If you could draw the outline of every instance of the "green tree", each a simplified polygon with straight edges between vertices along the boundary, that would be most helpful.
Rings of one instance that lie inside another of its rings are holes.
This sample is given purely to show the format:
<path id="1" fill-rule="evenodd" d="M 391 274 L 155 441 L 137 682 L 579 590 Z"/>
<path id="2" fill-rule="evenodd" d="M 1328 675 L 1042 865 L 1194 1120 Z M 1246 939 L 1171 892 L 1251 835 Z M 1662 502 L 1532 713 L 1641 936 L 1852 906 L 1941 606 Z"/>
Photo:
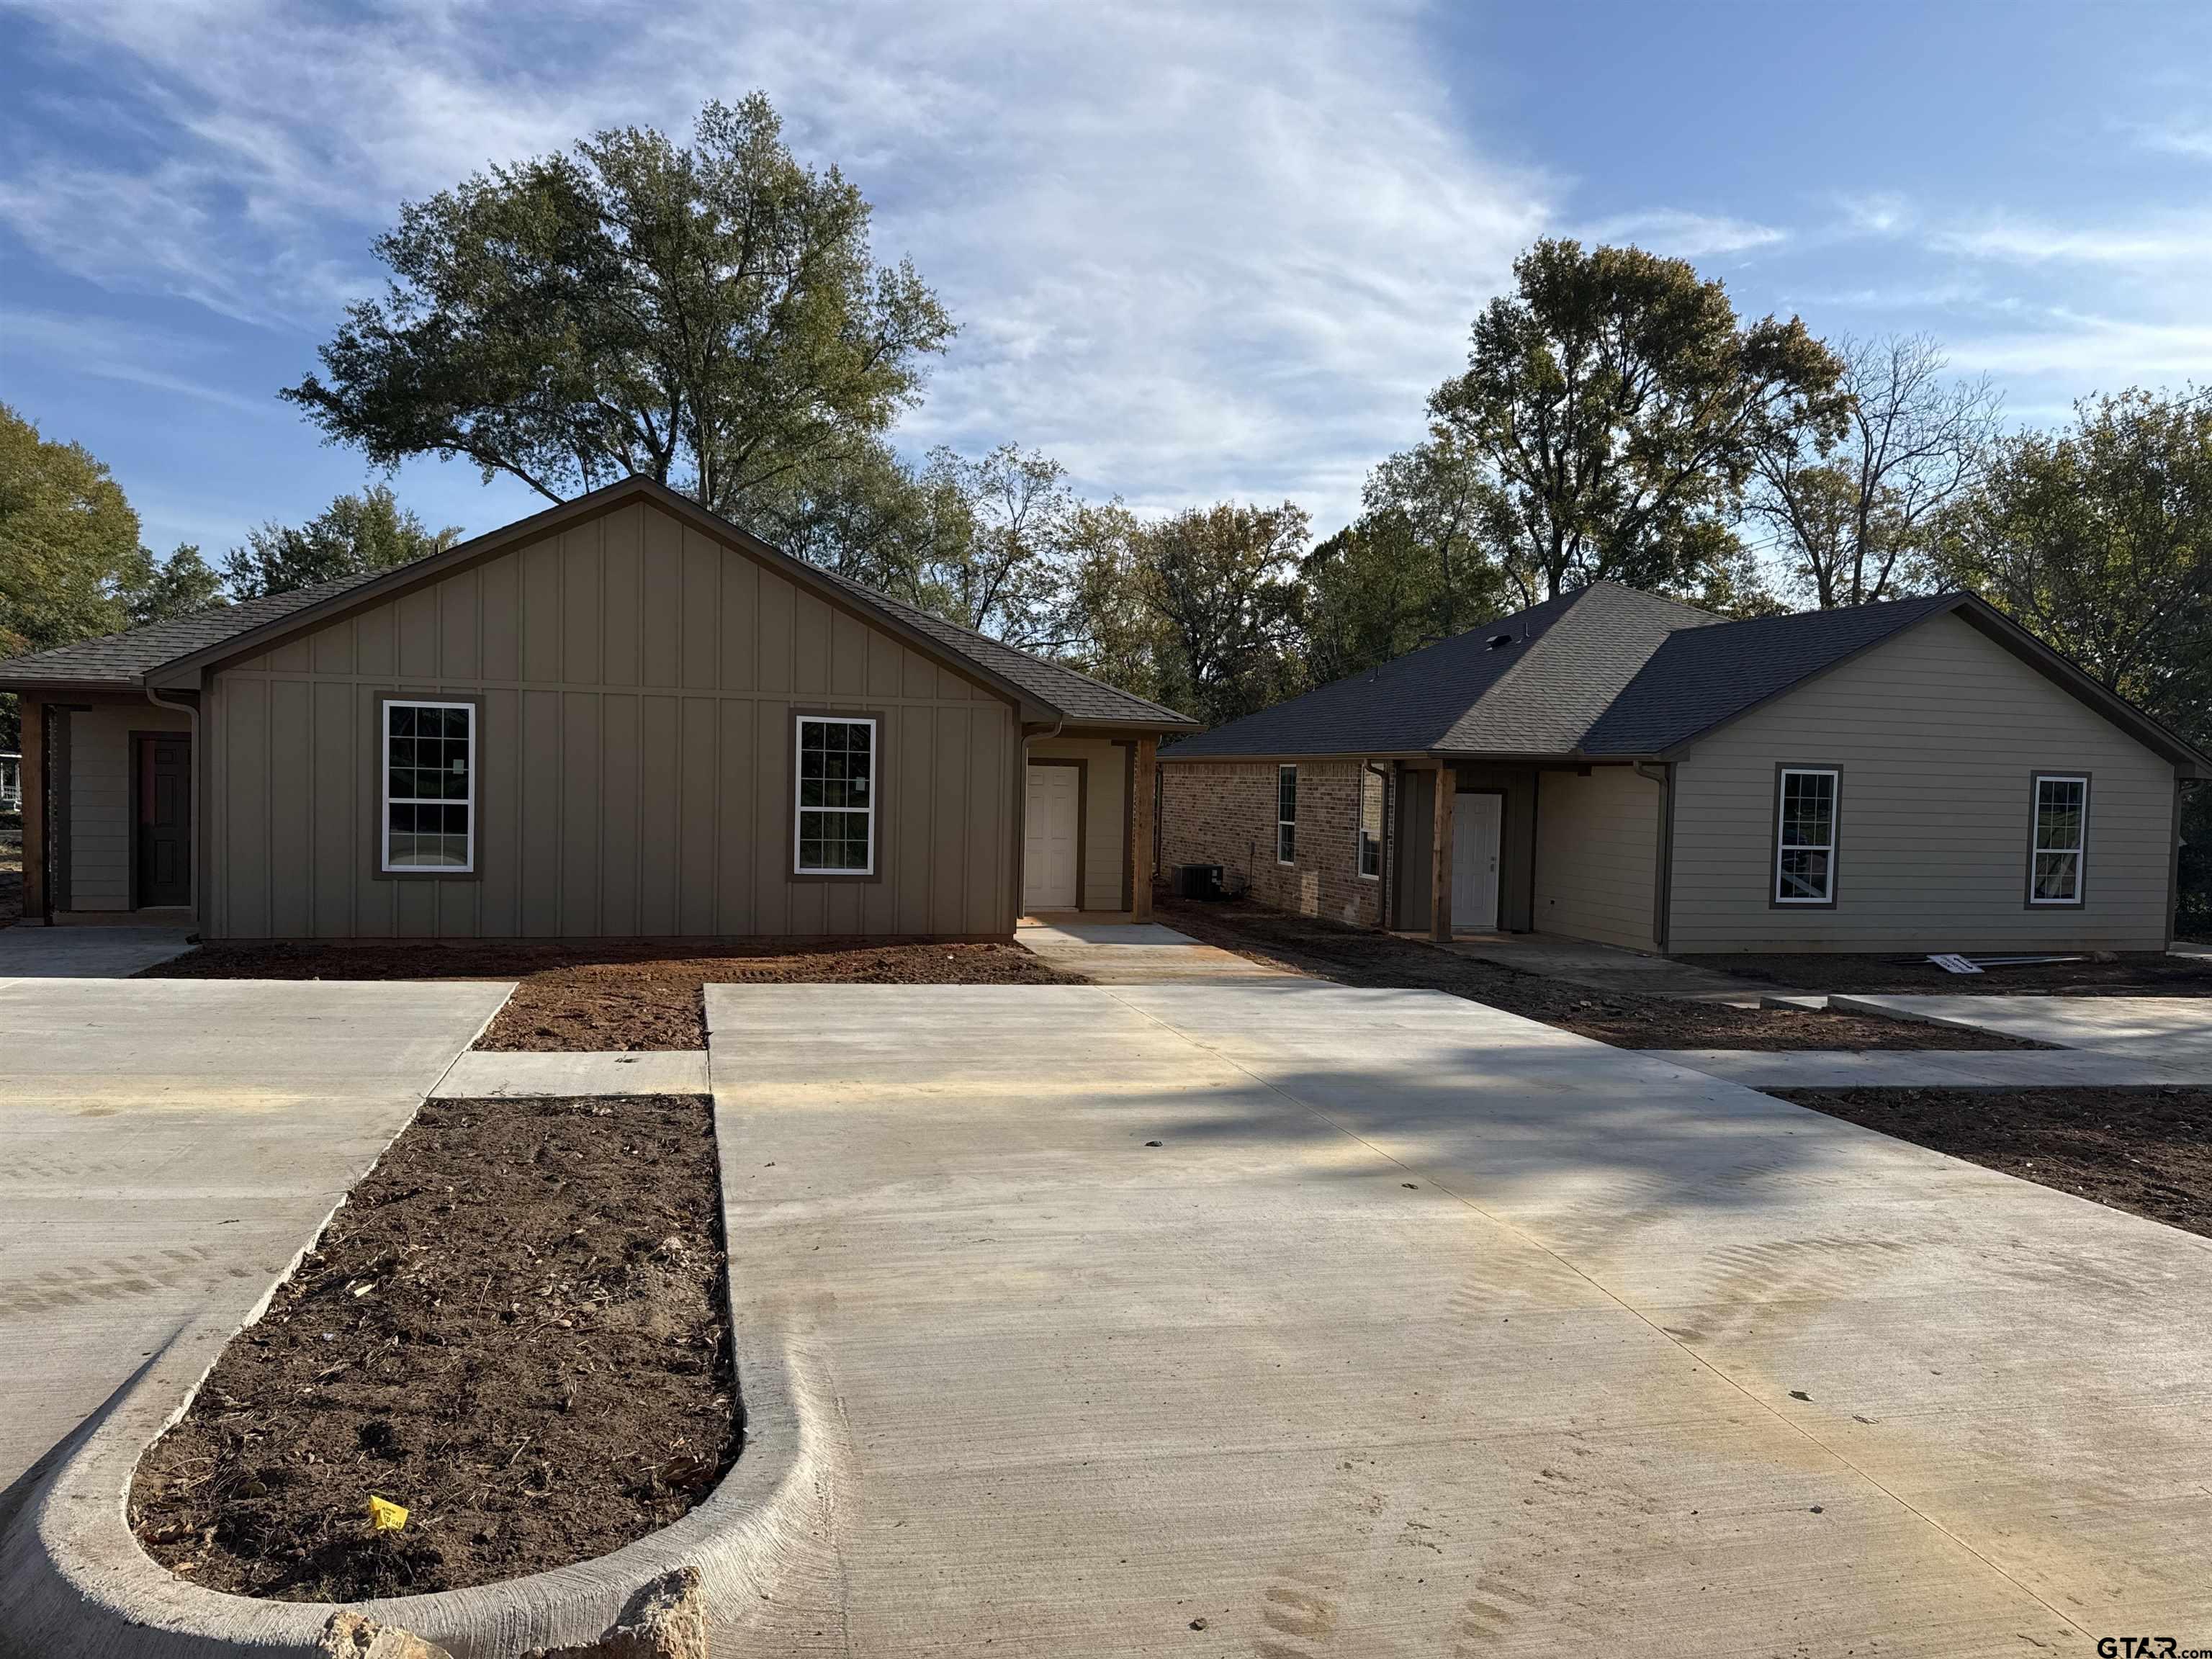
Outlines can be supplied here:
<path id="1" fill-rule="evenodd" d="M 1158 628 L 1157 679 L 1161 700 L 1212 725 L 1237 719 L 1304 687 L 1297 654 L 1298 570 L 1308 533 L 1308 515 L 1287 501 L 1274 508 L 1231 503 L 1186 510 L 1138 529 L 1132 549 L 1135 592 Z"/>
<path id="2" fill-rule="evenodd" d="M 141 565 L 140 521 L 107 468 L 81 445 L 44 439 L 33 423 L 0 404 L 0 657 L 44 649 L 121 628 L 127 621 L 120 594 Z"/>
<path id="3" fill-rule="evenodd" d="M 198 545 L 185 543 L 175 549 L 167 560 L 156 561 L 148 550 L 140 547 L 133 567 L 124 580 L 122 596 L 127 626 L 137 628 L 200 611 L 222 602 L 222 576 L 206 563 Z"/>
<path id="4" fill-rule="evenodd" d="M 1482 536 L 1528 603 L 1599 579 L 1666 592 L 1696 592 L 1703 584 L 1700 564 L 1729 553 L 1734 538 L 1713 533 L 1735 516 L 1759 457 L 1793 433 L 1837 435 L 1845 411 L 1839 362 L 1796 319 L 1741 324 L 1721 283 L 1700 280 L 1692 265 L 1631 247 L 1592 249 L 1566 240 L 1540 241 L 1515 263 L 1516 291 L 1495 299 L 1474 321 L 1468 370 L 1437 388 L 1428 406 L 1434 429 L 1463 449 L 1478 484 Z"/>
<path id="5" fill-rule="evenodd" d="M 334 441 L 356 447 L 380 466 L 424 453 L 470 459 L 489 477 L 506 472 L 556 501 L 625 476 L 642 474 L 689 492 L 708 507 L 765 535 L 799 503 L 839 496 L 838 472 L 881 467 L 878 438 L 919 395 L 925 362 L 954 331 L 943 306 L 908 264 L 879 267 L 870 254 L 868 204 L 835 168 L 817 173 L 793 159 L 767 99 L 756 93 L 734 107 L 708 102 L 686 148 L 647 128 L 603 131 L 565 154 L 494 168 L 427 201 L 408 204 L 375 249 L 392 273 L 385 298 L 357 303 L 320 354 L 324 372 L 284 392 Z"/>
<path id="6" fill-rule="evenodd" d="M 358 494 L 340 495 L 322 512 L 298 528 L 269 522 L 249 532 L 246 545 L 233 549 L 226 558 L 222 580 L 233 601 L 289 592 L 330 580 L 390 568 L 447 549 L 461 538 L 459 526 L 432 532 L 413 510 L 400 508 L 389 485 L 374 484 Z"/>

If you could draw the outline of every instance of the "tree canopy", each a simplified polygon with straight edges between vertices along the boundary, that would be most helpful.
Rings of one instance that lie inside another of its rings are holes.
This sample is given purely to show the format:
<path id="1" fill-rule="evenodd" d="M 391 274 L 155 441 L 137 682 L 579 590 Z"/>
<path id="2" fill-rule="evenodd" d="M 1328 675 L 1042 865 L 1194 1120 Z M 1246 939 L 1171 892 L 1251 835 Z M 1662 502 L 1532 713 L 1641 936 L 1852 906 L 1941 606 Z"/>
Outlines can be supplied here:
<path id="1" fill-rule="evenodd" d="M 1432 393 L 1428 410 L 1439 443 L 1449 435 L 1478 506 L 1482 538 L 1528 603 L 1601 579 L 1673 592 L 1698 589 L 1709 568 L 1729 562 L 1737 544 L 1732 522 L 1759 454 L 1792 434 L 1838 435 L 1847 406 L 1838 362 L 1796 318 L 1741 324 L 1721 283 L 1701 280 L 1690 264 L 1630 247 L 1584 248 L 1571 240 L 1540 240 L 1515 263 L 1516 289 L 1492 301 L 1474 322 L 1468 368 Z"/>
<path id="2" fill-rule="evenodd" d="M 326 580 L 392 568 L 448 548 L 461 538 L 461 530 L 452 526 L 433 532 L 413 510 L 400 507 L 390 486 L 379 483 L 356 494 L 341 495 L 303 526 L 293 527 L 270 521 L 250 532 L 245 545 L 231 550 L 226 560 L 222 580 L 232 601 L 293 591 Z"/>
<path id="3" fill-rule="evenodd" d="M 324 370 L 284 392 L 326 434 L 386 468 L 414 456 L 462 457 L 558 501 L 625 476 L 642 474 L 690 493 L 708 507 L 753 529 L 780 504 L 836 494 L 835 474 L 881 465 L 877 440 L 920 392 L 924 363 L 953 333 L 945 309 L 908 264 L 877 265 L 870 251 L 868 204 L 835 167 L 817 173 L 793 159 L 768 100 L 756 93 L 733 106 L 708 102 L 687 148 L 648 128 L 603 131 L 569 152 L 494 167 L 425 201 L 407 204 L 374 249 L 392 273 L 384 298 L 356 303 L 320 354 Z"/>
<path id="4" fill-rule="evenodd" d="M 80 444 L 45 439 L 32 422 L 0 404 L 0 657 L 47 648 L 125 626 L 124 590 L 151 562 L 140 548 L 140 520 L 107 468 Z"/>

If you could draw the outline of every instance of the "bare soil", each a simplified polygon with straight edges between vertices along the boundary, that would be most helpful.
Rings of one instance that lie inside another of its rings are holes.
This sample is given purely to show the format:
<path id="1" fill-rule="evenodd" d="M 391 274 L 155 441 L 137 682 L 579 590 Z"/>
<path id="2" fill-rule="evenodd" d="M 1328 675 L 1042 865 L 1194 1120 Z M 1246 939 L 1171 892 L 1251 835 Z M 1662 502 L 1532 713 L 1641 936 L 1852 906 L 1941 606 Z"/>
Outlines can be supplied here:
<path id="1" fill-rule="evenodd" d="M 130 1519 L 149 1553 L 173 1571 L 218 1590 L 279 1599 L 343 1601 L 480 1584 L 599 1556 L 673 1522 L 711 1489 L 738 1454 L 741 1425 L 728 1323 L 716 1158 L 708 1105 L 696 1097 L 429 1102 L 355 1190 L 262 1320 L 232 1340 L 182 1420 L 149 1449 L 133 1479 Z M 374 1533 L 367 1516 L 372 1494 L 408 1509 L 401 1531 Z"/>
<path id="2" fill-rule="evenodd" d="M 1744 979 L 1813 993 L 1917 994 L 2212 995 L 2212 959 L 2145 953 L 2105 953 L 2108 959 L 2049 964 L 1991 967 L 1980 975 L 1954 975 L 1918 957 L 1850 954 L 1696 955 L 1680 959 Z"/>
<path id="3" fill-rule="evenodd" d="M 502 1051 L 666 1051 L 704 1048 L 706 1042 L 702 988 L 708 983 L 1080 983 L 1018 945 L 1001 944 L 872 944 L 854 941 L 622 941 L 598 944 L 495 940 L 356 944 L 214 942 L 146 971 L 145 977 L 362 980 L 474 978 L 519 979 L 518 989 L 476 1046 Z"/>
<path id="4" fill-rule="evenodd" d="M 1972 1090 L 1879 1088 L 1771 1090 L 1770 1093 L 1903 1139 L 2201 1235 L 2212 1236 L 2212 1089 L 2166 1087 Z"/>
<path id="5" fill-rule="evenodd" d="M 1595 989 L 1495 965 L 1429 944 L 1316 918 L 1291 915 L 1242 902 L 1203 903 L 1164 896 L 1156 902 L 1158 919 L 1206 943 L 1346 985 L 1406 987 L 1444 991 L 1618 1047 L 1634 1048 L 1826 1049 L 2005 1049 L 2046 1046 L 1996 1035 L 1843 1013 L 1750 1009 Z"/>

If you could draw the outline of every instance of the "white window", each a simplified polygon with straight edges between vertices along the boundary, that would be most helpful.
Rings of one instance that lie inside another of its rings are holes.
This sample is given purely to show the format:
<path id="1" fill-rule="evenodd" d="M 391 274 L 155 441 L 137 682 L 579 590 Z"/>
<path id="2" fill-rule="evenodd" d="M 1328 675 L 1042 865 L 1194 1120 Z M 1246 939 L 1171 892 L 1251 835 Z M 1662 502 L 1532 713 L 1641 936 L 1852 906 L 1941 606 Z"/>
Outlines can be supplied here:
<path id="1" fill-rule="evenodd" d="M 2084 775 L 2038 775 L 2033 781 L 2033 817 L 2028 902 L 2032 905 L 2070 905 L 2081 903 L 2089 780 Z"/>
<path id="2" fill-rule="evenodd" d="M 1827 905 L 1834 902 L 1836 866 L 1836 835 L 1838 774 L 1835 769 L 1784 768 L 1778 776 L 1773 902 L 1786 905 Z"/>
<path id="3" fill-rule="evenodd" d="M 426 701 L 386 701 L 383 705 L 384 779 L 381 869 L 387 872 L 421 871 L 457 874 L 473 872 L 476 707 L 471 703 Z"/>
<path id="4" fill-rule="evenodd" d="M 803 716 L 797 721 L 795 810 L 795 872 L 805 874 L 872 875 L 875 872 L 876 722 L 875 719 Z"/>
<path id="5" fill-rule="evenodd" d="M 1359 820 L 1357 830 L 1357 875 L 1363 879 L 1379 878 L 1385 811 L 1384 776 L 1372 769 L 1363 766 L 1359 801 Z"/>
<path id="6" fill-rule="evenodd" d="M 1280 765 L 1278 770 L 1278 804 L 1276 857 L 1279 863 L 1287 865 L 1294 863 L 1296 854 L 1296 832 L 1297 768 L 1293 765 Z"/>

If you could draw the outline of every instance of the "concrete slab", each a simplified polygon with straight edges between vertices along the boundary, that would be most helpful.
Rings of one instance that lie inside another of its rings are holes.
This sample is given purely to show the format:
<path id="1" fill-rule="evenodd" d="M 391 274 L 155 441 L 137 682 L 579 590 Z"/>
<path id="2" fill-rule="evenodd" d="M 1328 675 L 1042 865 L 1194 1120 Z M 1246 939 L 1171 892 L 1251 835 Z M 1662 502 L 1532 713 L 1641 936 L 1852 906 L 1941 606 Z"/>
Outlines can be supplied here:
<path id="1" fill-rule="evenodd" d="M 1053 964 L 1101 984 L 1144 984 L 1181 981 L 1262 980 L 1285 977 L 1288 972 L 1196 940 L 1176 930 L 1159 924 L 1041 922 L 1024 920 L 1017 929 L 1016 941 Z"/>
<path id="2" fill-rule="evenodd" d="M 2212 1085 L 2212 1066 L 2185 1060 L 2172 1063 L 2122 1054 L 2056 1049 L 1997 1051 L 1880 1050 L 1837 1051 L 1644 1050 L 1653 1060 L 1757 1088 L 1825 1087 L 2056 1088 Z"/>
<path id="3" fill-rule="evenodd" d="M 2167 1064 L 2194 1066 L 2206 1080 L 2212 1080 L 2212 999 L 2125 996 L 1966 995 L 1838 995 L 1830 1000 L 1834 1008 L 1944 1024 L 1969 1026 L 2076 1048 Z"/>
<path id="4" fill-rule="evenodd" d="M 198 1318 L 250 1309 L 513 988 L 488 982 L 371 983 L 24 979 L 0 988 L 0 1486 L 11 1483 L 98 1406 L 135 1368 Z"/>
<path id="5" fill-rule="evenodd" d="M 23 978 L 125 978 L 187 951 L 190 931 L 185 926 L 61 927 L 18 925 L 0 928 L 0 984 Z"/>
<path id="6" fill-rule="evenodd" d="M 707 992 L 737 1316 L 783 1328 L 839 1415 L 811 1551 L 725 1634 L 771 1652 L 1123 1655 L 1200 1644 L 1275 1656 L 1758 1650 L 2078 1651 L 2108 1631 L 2212 1626 L 2212 1243 L 1978 1169 L 1709 1078 L 1434 993 L 1358 990 L 1292 979 L 1133 988 L 711 987 Z"/>
<path id="7" fill-rule="evenodd" d="M 525 1097 L 570 1097 L 633 1095 L 702 1095 L 708 1091 L 706 1051 L 635 1052 L 501 1052 L 471 1050 L 459 1056 L 431 1093 L 436 1098 Z"/>
<path id="8" fill-rule="evenodd" d="M 1774 994 L 1772 988 L 1700 966 L 1596 942 L 1540 933 L 1462 934 L 1443 948 L 1519 971 L 1540 975 L 1604 991 L 1705 1001 L 1750 1008 L 1759 1006 L 1762 998 Z"/>

